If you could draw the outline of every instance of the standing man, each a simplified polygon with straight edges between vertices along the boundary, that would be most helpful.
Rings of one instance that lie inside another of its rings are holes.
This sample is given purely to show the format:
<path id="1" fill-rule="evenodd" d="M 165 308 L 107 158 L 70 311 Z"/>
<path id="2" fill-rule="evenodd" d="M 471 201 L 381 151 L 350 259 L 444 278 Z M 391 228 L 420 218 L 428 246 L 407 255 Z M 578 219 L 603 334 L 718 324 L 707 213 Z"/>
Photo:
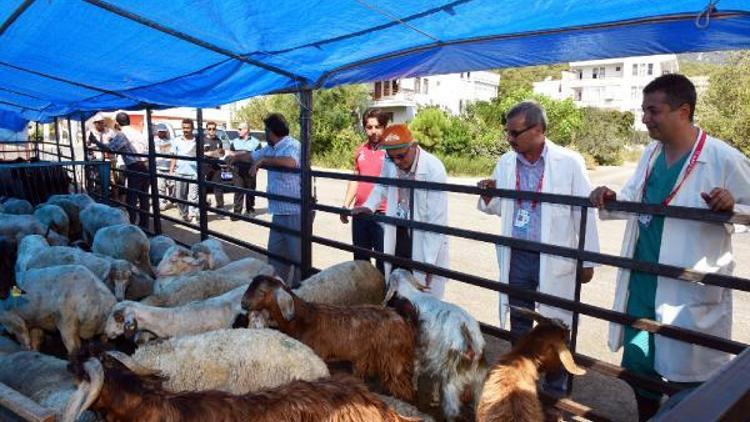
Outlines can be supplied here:
<path id="1" fill-rule="evenodd" d="M 102 113 L 98 113 L 92 118 L 93 130 L 89 132 L 88 139 L 88 145 L 94 144 L 97 141 L 103 144 L 108 144 L 110 140 L 115 134 L 113 130 L 107 127 L 104 115 Z M 98 195 L 102 195 L 101 188 L 97 179 L 98 173 L 97 168 L 93 166 L 86 166 L 86 181 L 88 188 L 94 190 Z M 94 151 L 88 150 L 87 160 L 94 161 L 105 161 L 105 153 L 100 151 Z"/>
<path id="2" fill-rule="evenodd" d="M 120 129 L 115 134 L 108 145 L 94 139 L 88 138 L 101 149 L 120 154 L 125 164 L 126 170 L 127 193 L 126 200 L 130 220 L 134 225 L 139 214 L 138 226 L 148 229 L 149 189 L 149 183 L 148 168 L 146 164 L 147 157 L 136 156 L 132 154 L 148 154 L 148 144 L 142 133 L 130 126 L 130 120 L 128 114 L 123 111 L 116 114 L 115 120 Z M 139 212 L 134 211 L 137 199 Z"/>
<path id="3" fill-rule="evenodd" d="M 269 143 L 266 147 L 252 151 L 251 157 L 256 169 L 260 167 L 280 167 L 288 169 L 299 169 L 301 157 L 301 143 L 289 135 L 289 128 L 284 116 L 278 113 L 271 113 L 264 120 L 266 138 Z M 276 199 L 269 199 L 269 212 L 272 216 L 272 223 L 296 231 L 296 234 L 285 233 L 271 227 L 268 242 L 268 252 L 283 256 L 296 262 L 301 262 L 301 240 L 299 234 L 301 228 L 300 205 Z M 296 198 L 300 198 L 300 189 L 301 183 L 300 174 L 267 169 L 268 175 L 267 193 Z M 275 258 L 270 258 L 270 262 L 277 274 L 285 274 L 286 264 Z M 300 284 L 301 271 L 295 265 L 291 287 L 296 287 Z"/>
<path id="4" fill-rule="evenodd" d="M 377 184 L 363 205 L 352 209 L 353 215 L 374 213 L 387 200 L 385 216 L 445 226 L 448 224 L 447 195 L 445 191 L 402 188 Z M 385 150 L 387 160 L 383 165 L 380 177 L 443 183 L 446 183 L 446 172 L 443 164 L 438 158 L 419 147 L 405 123 L 388 126 L 383 132 L 380 147 Z M 410 229 L 404 226 L 385 225 L 383 247 L 385 253 L 449 269 L 449 258 L 448 237 L 443 234 Z M 414 270 L 415 278 L 435 297 L 442 298 L 444 293 L 446 278 Z M 387 279 L 391 270 L 391 263 L 386 263 L 384 267 Z"/>
<path id="5" fill-rule="evenodd" d="M 525 101 L 513 106 L 506 115 L 505 131 L 512 150 L 500 157 L 491 178 L 479 182 L 478 187 L 549 193 L 565 195 L 585 196 L 591 189 L 583 159 L 580 154 L 556 145 L 546 137 L 547 119 L 544 109 L 537 102 Z M 557 204 L 523 200 L 503 199 L 498 197 L 482 196 L 478 202 L 478 209 L 486 213 L 501 216 L 501 236 L 573 248 L 577 248 L 580 222 L 580 208 Z M 500 282 L 524 289 L 536 291 L 573 300 L 576 284 L 576 260 L 503 246 L 497 246 Z M 535 301 L 500 295 L 500 327 L 504 328 L 510 305 L 535 311 Z M 510 308 L 510 332 L 516 336 L 522 336 L 531 330 L 534 322 L 519 315 Z M 566 392 L 566 374 L 562 371 L 557 374 L 548 374 L 545 389 L 561 398 Z M 586 250 L 598 252 L 599 248 L 594 209 L 589 211 L 586 231 Z M 548 317 L 561 319 L 570 327 L 572 323 L 572 312 L 538 303 L 539 312 Z M 593 265 L 585 262 L 580 282 L 587 283 L 593 278 Z"/>
<path id="6" fill-rule="evenodd" d="M 231 167 L 233 172 L 233 186 L 256 190 L 256 176 L 257 168 L 253 167 L 251 156 L 253 152 L 260 148 L 260 141 L 250 135 L 247 123 L 242 122 L 239 126 L 239 131 L 240 137 L 232 141 L 231 150 L 228 154 L 228 163 Z M 245 211 L 244 216 L 251 217 L 256 213 L 254 208 L 255 200 L 254 195 L 236 191 L 234 194 L 234 207 L 233 212 L 237 214 L 242 214 L 243 206 L 244 201 Z M 238 219 L 235 217 L 231 217 L 232 222 Z"/>
<path id="7" fill-rule="evenodd" d="M 378 177 L 381 173 L 385 158 L 385 151 L 378 148 L 381 136 L 388 123 L 388 116 L 379 109 L 371 109 L 363 117 L 363 124 L 368 140 L 356 149 L 354 159 L 354 174 Z M 352 241 L 355 246 L 379 252 L 383 252 L 383 226 L 376 221 L 354 217 L 352 223 Z M 344 201 L 343 207 L 348 208 L 362 206 L 372 192 L 374 185 L 368 182 L 349 181 Z M 375 212 L 379 214 L 385 214 L 386 208 L 386 200 L 377 205 Z M 368 256 L 358 252 L 354 252 L 354 260 L 371 260 Z M 376 266 L 380 272 L 384 274 L 383 260 L 376 260 Z M 347 214 L 342 214 L 340 218 L 343 224 L 347 224 L 349 220 Z"/>
<path id="8" fill-rule="evenodd" d="M 696 100 L 695 86 L 684 75 L 668 74 L 655 79 L 644 88 L 642 120 L 654 141 L 645 149 L 634 174 L 618 194 L 603 185 L 589 195 L 593 204 L 601 208 L 609 199 L 709 209 L 718 212 L 750 213 L 750 161 L 741 153 L 720 140 L 708 135 L 693 123 Z M 721 287 L 688 282 L 619 268 L 613 309 L 640 318 L 646 318 L 724 338 L 731 338 L 732 314 L 732 291 Z M 731 242 L 732 227 L 727 225 L 644 214 L 639 215 L 614 213 L 601 210 L 601 218 L 628 218 L 621 255 L 643 261 L 685 267 L 705 273 L 731 274 L 734 267 Z M 622 366 L 635 373 L 664 378 L 669 381 L 693 386 L 708 379 L 731 358 L 728 354 L 617 324 L 610 323 L 609 346 L 614 352 L 624 345 Z M 662 394 L 634 387 L 640 420 L 647 420 L 657 411 Z"/>
<path id="9" fill-rule="evenodd" d="M 159 123 L 155 125 L 156 133 L 155 146 L 159 154 L 171 154 L 173 149 L 172 144 L 167 126 L 163 123 Z M 158 193 L 162 196 L 174 196 L 174 181 L 162 177 L 158 177 L 157 182 Z M 169 175 L 171 159 L 163 157 L 157 157 L 156 162 L 157 172 L 159 176 Z M 166 198 L 159 197 L 159 204 L 160 210 L 165 210 L 172 206 L 173 202 Z"/>
<path id="10" fill-rule="evenodd" d="M 198 199 L 197 170 L 196 160 L 180 160 L 173 158 L 170 165 L 170 174 L 180 177 L 193 180 L 191 182 L 180 180 L 176 181 L 177 198 L 197 205 Z M 190 119 L 184 119 L 182 122 L 182 136 L 178 137 L 172 142 L 173 154 L 180 156 L 191 157 L 196 158 L 196 139 L 193 132 L 194 128 L 194 122 Z M 184 221 L 189 223 L 198 218 L 198 208 L 194 205 L 188 205 L 178 202 L 178 207 L 181 217 Z"/>
<path id="11" fill-rule="evenodd" d="M 225 150 L 223 146 L 222 141 L 218 136 L 217 131 L 217 124 L 211 120 L 206 123 L 206 135 L 204 143 L 204 158 L 217 160 L 223 158 L 225 154 Z M 203 173 L 206 180 L 216 183 L 223 183 L 221 176 L 221 169 L 218 163 L 203 163 Z M 220 209 L 224 209 L 224 201 L 223 190 L 219 187 L 215 185 L 212 187 L 214 191 L 214 195 L 216 202 L 216 207 Z"/>

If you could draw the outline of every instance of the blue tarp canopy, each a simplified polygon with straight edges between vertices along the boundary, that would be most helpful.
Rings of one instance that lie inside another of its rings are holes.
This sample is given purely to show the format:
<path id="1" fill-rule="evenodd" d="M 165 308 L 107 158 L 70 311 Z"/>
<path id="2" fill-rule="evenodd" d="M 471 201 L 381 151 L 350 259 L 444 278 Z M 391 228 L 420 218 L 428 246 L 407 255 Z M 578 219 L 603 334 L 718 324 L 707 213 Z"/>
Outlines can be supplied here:
<path id="1" fill-rule="evenodd" d="M 12 111 L 27 120 L 48 121 L 56 116 L 77 116 L 99 110 L 178 106 L 211 107 L 258 95 L 403 77 L 624 56 L 750 48 L 750 2 L 735 0 L 689 0 L 656 2 L 641 0 L 598 1 L 484 0 L 316 0 L 300 1 L 194 0 L 3 0 L 0 4 L 0 109 Z"/>

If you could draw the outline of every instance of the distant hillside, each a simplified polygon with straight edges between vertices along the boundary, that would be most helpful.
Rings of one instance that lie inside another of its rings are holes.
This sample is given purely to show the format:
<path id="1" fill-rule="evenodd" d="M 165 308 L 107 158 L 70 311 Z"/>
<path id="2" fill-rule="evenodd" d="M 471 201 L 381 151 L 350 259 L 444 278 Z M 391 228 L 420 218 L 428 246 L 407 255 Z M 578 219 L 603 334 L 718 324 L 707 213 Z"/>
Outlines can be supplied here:
<path id="1" fill-rule="evenodd" d="M 710 52 L 688 53 L 678 55 L 678 59 L 681 65 L 684 62 L 695 62 L 699 63 L 721 65 L 726 64 L 728 58 L 732 51 L 716 51 L 714 52 Z"/>

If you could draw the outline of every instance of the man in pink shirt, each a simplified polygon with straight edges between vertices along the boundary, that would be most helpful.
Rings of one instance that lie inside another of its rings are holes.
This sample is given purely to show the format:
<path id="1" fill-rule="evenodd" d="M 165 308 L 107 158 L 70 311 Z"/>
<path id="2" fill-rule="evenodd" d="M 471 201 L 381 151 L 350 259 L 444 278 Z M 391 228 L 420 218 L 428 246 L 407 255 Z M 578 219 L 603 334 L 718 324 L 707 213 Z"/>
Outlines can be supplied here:
<path id="1" fill-rule="evenodd" d="M 370 109 L 363 117 L 363 124 L 367 137 L 367 141 L 359 146 L 355 151 L 354 158 L 354 174 L 376 177 L 380 176 L 386 152 L 377 148 L 383 131 L 388 123 L 388 115 L 377 109 Z M 354 245 L 363 248 L 380 252 L 383 252 L 383 227 L 377 222 L 354 216 L 352 224 L 352 240 Z M 360 206 L 366 202 L 373 188 L 373 183 L 350 181 L 348 185 L 343 206 L 345 208 L 350 208 Z M 354 252 L 354 260 L 369 260 L 368 256 L 362 253 Z M 377 208 L 376 213 L 383 214 L 386 208 L 385 199 Z M 376 266 L 380 272 L 384 272 L 382 260 L 376 260 Z M 343 214 L 339 217 L 344 224 L 348 223 L 348 216 Z"/>

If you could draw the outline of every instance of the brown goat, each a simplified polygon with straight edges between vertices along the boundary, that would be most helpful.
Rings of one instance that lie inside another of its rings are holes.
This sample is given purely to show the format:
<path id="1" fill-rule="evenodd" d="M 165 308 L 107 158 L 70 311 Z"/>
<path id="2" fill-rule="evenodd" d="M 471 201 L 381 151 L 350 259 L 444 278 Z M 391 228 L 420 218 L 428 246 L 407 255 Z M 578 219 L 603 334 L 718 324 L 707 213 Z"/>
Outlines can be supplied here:
<path id="1" fill-rule="evenodd" d="M 368 376 L 376 376 L 386 388 L 397 398 L 413 402 L 415 395 L 413 380 L 416 340 L 415 328 L 393 310 L 382 306 L 366 305 L 346 307 L 308 303 L 299 298 L 277 278 L 262 275 L 254 278 L 242 300 L 242 307 L 247 311 L 265 316 L 284 333 L 304 343 L 326 361 L 346 360 L 352 363 L 354 375 L 362 379 Z"/>
<path id="2" fill-rule="evenodd" d="M 69 366 L 76 376 L 78 386 L 65 411 L 63 422 L 72 422 L 84 411 L 89 408 L 104 413 L 107 421 L 169 422 L 188 421 L 245 421 L 266 422 L 289 421 L 349 421 L 353 422 L 378 421 L 413 421 L 418 419 L 404 418 L 389 408 L 381 399 L 371 392 L 359 381 L 349 376 L 341 375 L 312 382 L 295 381 L 283 386 L 262 392 L 237 395 L 219 391 L 171 393 L 163 390 L 162 383 L 166 380 L 154 372 L 132 364 L 125 355 L 114 352 L 107 352 L 97 357 L 76 357 Z"/>
<path id="3" fill-rule="evenodd" d="M 510 352 L 504 355 L 493 368 L 485 382 L 476 413 L 477 422 L 494 422 L 505 421 L 536 422 L 544 420 L 544 412 L 537 394 L 537 382 L 541 372 L 559 372 L 562 366 L 573 375 L 584 375 L 586 371 L 576 365 L 567 346 L 569 331 L 561 321 L 546 318 L 533 311 L 518 308 L 516 309 L 539 322 L 530 333 L 520 339 Z"/>

